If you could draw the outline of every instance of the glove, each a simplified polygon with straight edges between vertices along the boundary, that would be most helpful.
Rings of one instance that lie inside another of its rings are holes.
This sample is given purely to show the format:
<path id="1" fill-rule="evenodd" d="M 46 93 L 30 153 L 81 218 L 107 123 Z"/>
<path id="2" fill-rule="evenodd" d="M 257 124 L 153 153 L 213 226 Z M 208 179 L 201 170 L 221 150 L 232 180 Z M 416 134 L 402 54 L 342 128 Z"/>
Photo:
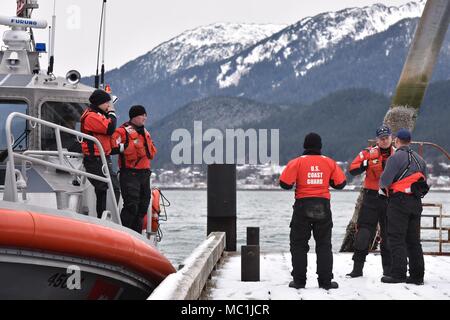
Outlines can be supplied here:
<path id="1" fill-rule="evenodd" d="M 379 196 L 383 196 L 387 197 L 387 193 L 386 189 L 379 189 L 379 193 L 378 191 Z"/>
<path id="2" fill-rule="evenodd" d="M 368 160 L 365 160 L 361 163 L 360 168 L 363 172 L 367 170 L 368 166 Z"/>
<path id="3" fill-rule="evenodd" d="M 108 114 L 110 112 L 115 112 L 115 108 L 114 104 L 110 103 L 109 102 L 109 106 L 107 110 Z"/>
<path id="4" fill-rule="evenodd" d="M 107 114 L 107 118 L 110 119 L 113 117 L 116 119 L 117 119 L 117 116 L 115 112 L 113 111 L 108 111 Z"/>
<path id="5" fill-rule="evenodd" d="M 427 183 L 422 177 L 420 180 L 416 182 L 411 185 L 411 192 L 418 198 L 422 198 L 429 192 L 430 188 L 430 187 Z"/>

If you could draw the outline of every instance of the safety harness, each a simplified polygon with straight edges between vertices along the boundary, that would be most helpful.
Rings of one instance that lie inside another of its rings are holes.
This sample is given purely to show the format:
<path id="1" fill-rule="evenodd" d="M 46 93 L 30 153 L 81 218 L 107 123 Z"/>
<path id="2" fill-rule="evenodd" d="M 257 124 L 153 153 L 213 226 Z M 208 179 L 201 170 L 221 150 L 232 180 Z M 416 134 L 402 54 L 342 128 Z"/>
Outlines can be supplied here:
<path id="1" fill-rule="evenodd" d="M 397 182 L 403 179 L 406 175 L 410 169 L 412 161 L 412 159 L 415 163 L 418 169 L 418 171 L 422 171 L 422 167 L 417 159 L 414 155 L 412 150 L 410 148 L 408 151 L 407 149 L 408 157 L 408 165 L 402 173 L 398 178 L 394 179 L 394 182 Z"/>

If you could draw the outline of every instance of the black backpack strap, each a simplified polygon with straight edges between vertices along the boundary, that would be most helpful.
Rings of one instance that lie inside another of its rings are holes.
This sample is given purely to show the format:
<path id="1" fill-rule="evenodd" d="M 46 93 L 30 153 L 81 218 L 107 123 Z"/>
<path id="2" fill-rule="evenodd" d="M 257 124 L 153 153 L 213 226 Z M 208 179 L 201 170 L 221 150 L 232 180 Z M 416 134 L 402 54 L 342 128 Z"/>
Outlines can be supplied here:
<path id="1" fill-rule="evenodd" d="M 412 150 L 408 150 L 408 165 L 402 173 L 398 178 L 394 179 L 394 182 L 396 182 L 403 179 L 406 175 L 407 173 L 410 169 L 412 161 L 414 161 L 418 169 L 418 171 L 422 171 L 422 167 L 419 162 L 417 158 L 415 156 Z"/>
<path id="2" fill-rule="evenodd" d="M 423 169 L 417 158 L 416 158 L 414 154 L 410 149 L 410 155 L 411 157 L 414 161 L 419 171 L 423 171 Z"/>
<path id="3" fill-rule="evenodd" d="M 408 164 L 406 168 L 405 168 L 399 176 L 394 178 L 393 183 L 397 182 L 403 179 L 409 170 L 411 165 L 411 154 L 409 149 L 408 151 L 404 151 L 408 153 Z"/>

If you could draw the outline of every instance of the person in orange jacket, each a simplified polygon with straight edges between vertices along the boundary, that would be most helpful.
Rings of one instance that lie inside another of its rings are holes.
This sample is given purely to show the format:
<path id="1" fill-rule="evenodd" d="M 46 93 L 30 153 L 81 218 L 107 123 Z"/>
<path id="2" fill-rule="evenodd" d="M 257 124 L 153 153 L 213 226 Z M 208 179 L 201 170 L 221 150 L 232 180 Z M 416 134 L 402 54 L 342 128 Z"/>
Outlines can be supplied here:
<path id="1" fill-rule="evenodd" d="M 124 203 L 121 215 L 122 224 L 127 227 L 139 233 L 142 232 L 143 219 L 148 210 L 151 198 L 151 187 L 150 183 L 151 169 L 151 161 L 157 152 L 157 150 L 148 131 L 144 128 L 147 118 L 147 113 L 144 107 L 140 105 L 131 106 L 129 113 L 130 120 L 118 128 L 114 133 L 113 137 L 120 150 L 119 162 L 120 172 L 120 186 Z"/>
<path id="2" fill-rule="evenodd" d="M 293 269 L 292 273 L 293 279 L 288 286 L 298 289 L 304 288 L 306 283 L 308 243 L 312 232 L 316 241 L 317 269 L 319 287 L 327 290 L 338 288 L 338 284 L 333 280 L 333 260 L 331 240 L 332 228 L 332 214 L 330 206 L 330 194 L 329 187 L 342 190 L 346 184 L 346 178 L 342 170 L 335 161 L 321 154 L 322 144 L 321 137 L 315 133 L 310 133 L 305 138 L 303 155 L 289 162 L 280 177 L 280 187 L 289 190 L 296 186 L 294 210 L 290 226 L 290 245 Z"/>
<path id="3" fill-rule="evenodd" d="M 410 131 L 406 129 L 400 129 L 396 135 L 395 142 L 397 150 L 388 160 L 384 171 L 380 179 L 380 188 L 385 189 L 389 199 L 387 211 L 388 239 L 391 247 L 392 265 L 390 274 L 381 278 L 383 283 L 400 283 L 404 282 L 423 286 L 425 269 L 423 254 L 420 238 L 420 230 L 422 207 L 422 198 L 429 192 L 429 187 L 426 181 L 427 171 L 426 163 L 423 158 L 410 148 L 412 136 Z M 408 263 L 410 276 L 407 278 L 407 271 Z"/>
<path id="4" fill-rule="evenodd" d="M 90 105 L 85 111 L 81 117 L 81 132 L 92 136 L 98 139 L 103 147 L 115 193 L 117 202 L 120 196 L 120 190 L 117 175 L 112 169 L 111 155 L 118 152 L 113 143 L 112 136 L 116 128 L 117 119 L 114 108 L 111 102 L 111 96 L 103 90 L 97 89 L 91 95 L 89 99 Z M 102 168 L 102 162 L 98 148 L 92 141 L 84 140 L 81 144 L 83 154 L 84 154 L 83 162 L 86 172 L 100 176 L 104 176 Z M 88 178 L 90 182 L 94 187 L 96 196 L 96 210 L 98 218 L 101 218 L 106 206 L 108 185 L 104 182 Z"/>
<path id="5" fill-rule="evenodd" d="M 372 147 L 362 150 L 355 158 L 349 167 L 349 173 L 354 176 L 365 173 L 362 205 L 359 214 L 357 222 L 357 230 L 355 235 L 353 260 L 354 262 L 353 269 L 346 277 L 354 278 L 363 276 L 363 270 L 364 264 L 373 240 L 376 234 L 378 223 L 380 227 L 380 234 L 381 238 L 380 247 L 383 272 L 384 275 L 389 275 L 391 264 L 391 254 L 388 242 L 386 225 L 387 197 L 379 192 L 379 181 L 389 157 L 396 151 L 392 144 L 392 135 L 389 127 L 383 125 L 376 130 L 376 145 Z"/>

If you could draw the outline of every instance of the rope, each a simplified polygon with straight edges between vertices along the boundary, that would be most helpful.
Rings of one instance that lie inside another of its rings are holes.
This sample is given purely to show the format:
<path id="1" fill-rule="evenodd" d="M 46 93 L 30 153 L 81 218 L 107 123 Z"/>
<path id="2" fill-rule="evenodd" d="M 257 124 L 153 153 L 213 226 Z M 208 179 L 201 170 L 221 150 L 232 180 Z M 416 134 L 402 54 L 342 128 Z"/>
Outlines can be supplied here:
<path id="1" fill-rule="evenodd" d="M 170 201 L 167 199 L 159 188 L 153 188 L 153 190 L 158 190 L 160 194 L 160 204 L 161 210 L 159 216 L 159 221 L 168 221 L 168 217 L 166 209 L 168 207 L 171 205 Z M 155 238 L 157 242 L 161 242 L 164 234 L 163 233 L 161 229 L 160 224 L 158 224 L 158 230 L 157 230 Z"/>

